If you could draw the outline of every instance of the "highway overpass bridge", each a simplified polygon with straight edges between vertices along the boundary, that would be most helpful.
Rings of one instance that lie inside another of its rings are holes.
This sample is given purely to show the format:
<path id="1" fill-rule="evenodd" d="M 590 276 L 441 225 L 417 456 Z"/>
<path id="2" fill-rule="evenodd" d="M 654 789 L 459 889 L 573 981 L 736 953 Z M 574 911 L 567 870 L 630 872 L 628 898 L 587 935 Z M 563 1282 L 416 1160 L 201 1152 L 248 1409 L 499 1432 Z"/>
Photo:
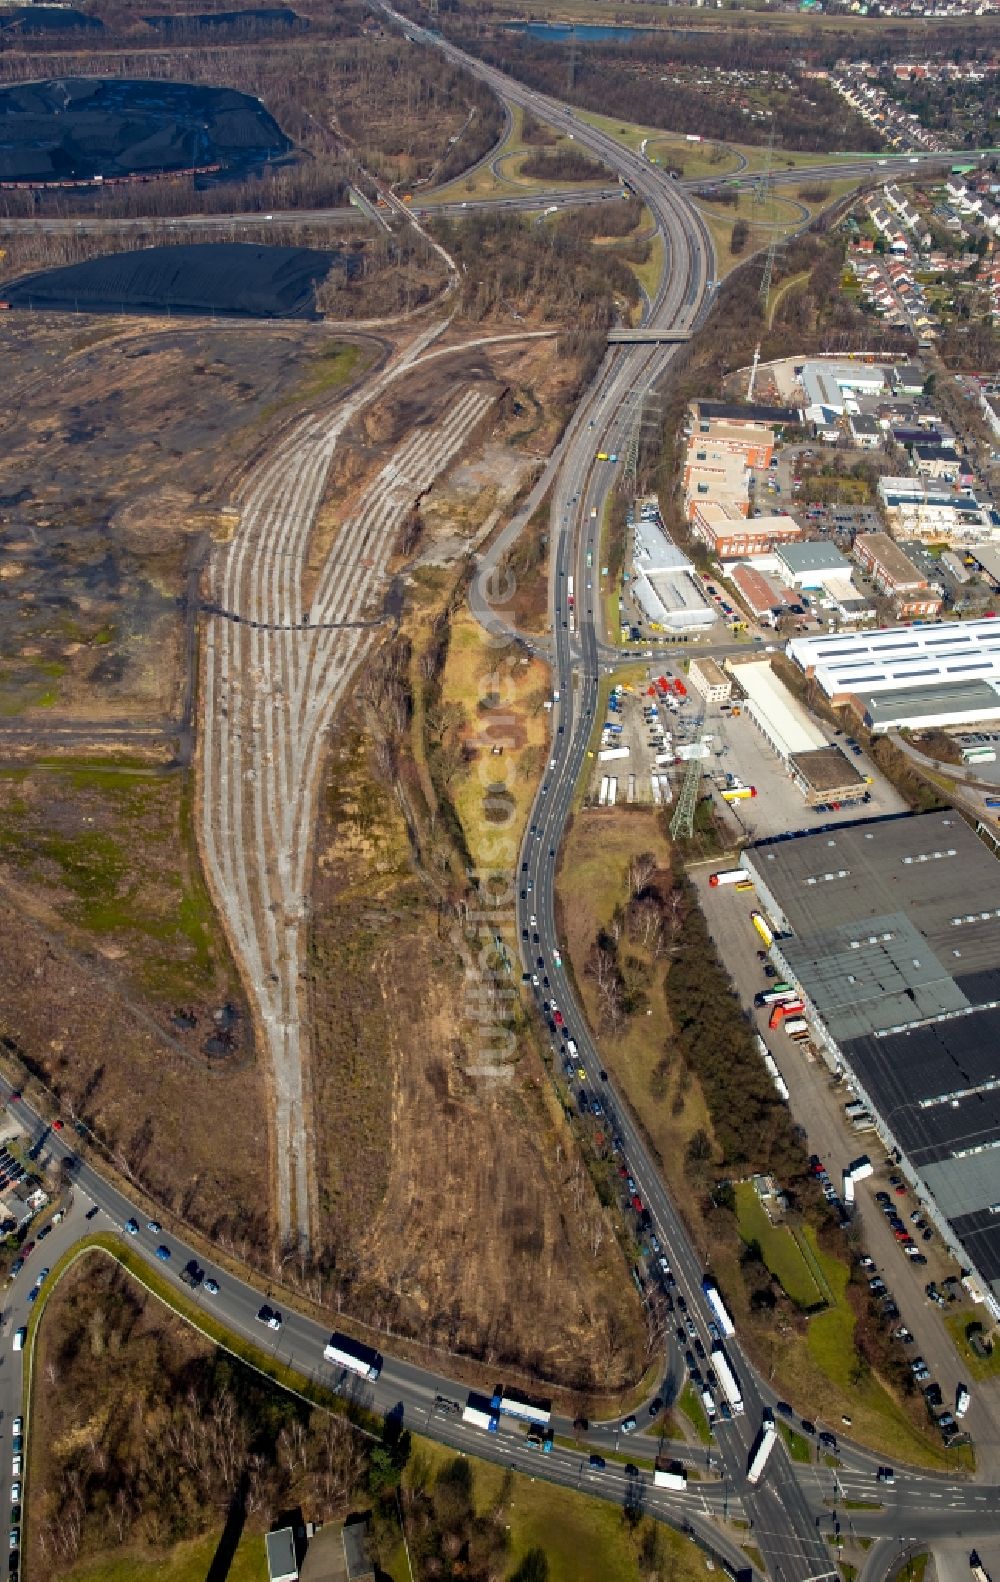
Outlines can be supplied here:
<path id="1" fill-rule="evenodd" d="M 682 344 L 690 339 L 690 332 L 655 328 L 651 326 L 639 326 L 634 328 L 620 327 L 609 330 L 607 339 L 609 344 Z"/>

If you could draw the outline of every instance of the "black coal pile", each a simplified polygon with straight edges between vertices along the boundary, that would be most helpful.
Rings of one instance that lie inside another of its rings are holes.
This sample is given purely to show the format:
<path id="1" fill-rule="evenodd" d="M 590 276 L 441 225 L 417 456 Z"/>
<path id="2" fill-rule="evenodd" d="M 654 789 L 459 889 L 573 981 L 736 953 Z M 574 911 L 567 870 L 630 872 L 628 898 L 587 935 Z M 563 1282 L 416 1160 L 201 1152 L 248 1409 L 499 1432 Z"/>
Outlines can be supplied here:
<path id="1" fill-rule="evenodd" d="M 111 254 L 77 264 L 24 277 L 0 288 L 11 307 L 59 311 L 237 315 L 264 318 L 316 318 L 315 287 L 336 265 L 352 275 L 360 263 L 356 255 L 330 250 L 229 243 L 197 245 L 162 246 Z"/>

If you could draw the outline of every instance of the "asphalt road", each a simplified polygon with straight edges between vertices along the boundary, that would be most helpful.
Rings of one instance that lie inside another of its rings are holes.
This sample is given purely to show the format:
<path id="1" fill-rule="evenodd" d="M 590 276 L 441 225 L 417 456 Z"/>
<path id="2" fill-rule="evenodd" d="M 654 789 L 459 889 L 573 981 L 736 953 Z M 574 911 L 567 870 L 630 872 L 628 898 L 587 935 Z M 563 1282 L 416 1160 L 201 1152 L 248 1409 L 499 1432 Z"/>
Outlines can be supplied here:
<path id="1" fill-rule="evenodd" d="M 649 1512 L 688 1529 L 732 1565 L 746 1557 L 714 1524 L 719 1514 L 745 1513 L 775 1582 L 798 1582 L 836 1575 L 821 1527 L 837 1491 L 823 1487 L 829 1472 L 797 1468 L 778 1446 L 761 1485 L 751 1490 L 744 1480 L 748 1454 L 772 1394 L 756 1376 L 735 1340 L 727 1348 L 741 1383 L 745 1412 L 715 1428 L 717 1481 L 693 1483 L 684 1495 L 655 1490 L 614 1462 L 592 1474 L 581 1452 L 558 1445 L 544 1458 L 509 1424 L 495 1437 L 463 1423 L 441 1400 L 461 1403 L 465 1390 L 439 1373 L 387 1356 L 376 1384 L 362 1384 L 323 1361 L 327 1328 L 287 1307 L 277 1332 L 257 1322 L 258 1309 L 272 1294 L 215 1266 L 169 1230 L 150 1231 L 140 1210 L 87 1163 L 74 1162 L 74 1209 L 44 1244 L 52 1261 L 86 1228 L 82 1198 L 99 1208 L 93 1226 L 121 1228 L 133 1216 L 139 1221 L 136 1250 L 172 1282 L 191 1257 L 220 1287 L 212 1297 L 200 1286 L 194 1298 L 228 1328 L 319 1383 L 384 1412 L 401 1405 L 407 1425 L 447 1443 L 616 1502 L 639 1498 Z M 557 531 L 552 566 L 555 707 L 552 764 L 539 793 L 524 851 L 519 927 L 528 929 L 525 962 L 541 956 L 577 1047 L 588 1085 L 611 1108 L 626 1160 L 666 1252 L 698 1334 L 707 1342 L 709 1313 L 701 1289 L 703 1264 L 630 1117 L 610 1083 L 601 1081 L 599 1057 L 557 955 L 553 886 L 555 858 L 595 721 L 603 654 L 599 639 L 599 610 L 587 577 L 586 551 L 599 566 L 598 524 L 616 470 L 595 460 L 596 449 L 622 452 L 637 400 L 668 368 L 673 348 L 645 346 L 609 351 L 599 381 L 560 448 L 553 511 Z M 691 328 L 710 305 L 706 285 L 715 264 L 709 236 L 678 185 L 561 106 L 523 88 L 389 11 L 404 31 L 420 35 L 544 119 L 574 132 L 575 139 L 617 170 L 648 204 L 667 241 L 668 265 L 648 315 L 653 326 Z M 931 1538 L 937 1533 L 995 1532 L 998 1491 L 897 1471 L 897 1482 L 882 1509 L 850 1512 L 856 1533 Z M 26 1317 L 33 1269 L 43 1267 L 38 1248 L 9 1290 L 3 1323 L 4 1346 Z M 71 1151 L 66 1132 L 53 1132 L 21 1101 L 14 1112 L 41 1149 L 57 1160 Z M 839 1483 L 853 1499 L 853 1479 L 870 1492 L 874 1457 L 846 1448 Z M 20 1407 L 20 1369 L 0 1368 L 0 1429 Z M 596 1426 L 587 1446 L 622 1446 L 619 1424 Z M 680 1377 L 675 1343 L 664 1339 L 664 1376 Z M 9 1461 L 0 1459 L 0 1478 L 9 1497 Z M 575 610 L 571 619 L 568 607 L 568 577 L 574 577 Z M 556 1421 L 557 1435 L 571 1436 L 571 1423 Z M 159 1245 L 169 1248 L 169 1260 L 155 1262 Z M 653 1449 L 647 1437 L 636 1436 L 645 1456 Z"/>

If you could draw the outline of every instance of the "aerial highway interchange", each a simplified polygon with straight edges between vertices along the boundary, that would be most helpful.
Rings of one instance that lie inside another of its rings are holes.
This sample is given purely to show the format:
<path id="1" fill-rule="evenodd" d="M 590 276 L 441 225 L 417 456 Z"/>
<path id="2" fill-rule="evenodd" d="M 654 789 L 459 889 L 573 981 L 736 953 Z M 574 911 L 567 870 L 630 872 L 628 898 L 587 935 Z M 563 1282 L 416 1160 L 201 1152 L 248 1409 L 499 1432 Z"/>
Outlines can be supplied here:
<path id="1" fill-rule="evenodd" d="M 307 856 L 323 735 L 350 676 L 375 634 L 355 612 L 372 605 L 388 545 L 410 503 L 451 462 L 489 402 L 474 385 L 458 390 L 448 420 L 394 455 L 335 540 L 309 597 L 303 597 L 308 542 L 334 448 L 359 402 L 296 425 L 243 483 L 244 530 L 215 558 L 203 639 L 203 727 L 198 748 L 205 795 L 202 837 L 216 900 L 257 992 L 278 1094 L 277 1191 L 280 1231 L 308 1247 L 315 1210 L 304 1129 L 298 983 L 303 960 Z M 491 1435 L 461 1419 L 469 1384 L 383 1352 L 378 1378 L 361 1383 L 323 1359 L 330 1330 L 253 1277 L 243 1280 L 178 1234 L 150 1230 L 148 1208 L 116 1187 L 17 1094 L 2 1093 L 44 1159 L 70 1162 L 73 1205 L 50 1237 L 46 1259 L 53 1264 L 94 1230 L 137 1228 L 130 1245 L 153 1266 L 164 1242 L 161 1272 L 174 1281 L 191 1259 L 203 1271 L 194 1300 L 219 1323 L 317 1384 L 385 1413 L 401 1407 L 406 1425 L 456 1448 L 615 1502 L 630 1502 L 691 1534 L 731 1570 L 751 1569 L 732 1518 L 743 1520 L 773 1582 L 814 1582 L 839 1576 L 830 1539 L 850 1520 L 853 1532 L 877 1540 L 865 1561 L 864 1582 L 891 1575 L 902 1553 L 960 1533 L 969 1543 L 996 1532 L 1000 1487 L 897 1468 L 891 1488 L 876 1482 L 878 1458 L 840 1435 L 837 1467 L 795 1465 L 780 1443 L 760 1484 L 745 1477 L 754 1439 L 779 1397 L 756 1373 L 734 1336 L 727 1345 L 741 1383 L 744 1411 L 717 1422 L 708 1452 L 672 1444 L 669 1451 L 704 1476 L 681 1493 L 660 1488 L 616 1459 L 592 1467 L 590 1456 L 625 1450 L 620 1421 L 593 1424 L 576 1447 L 572 1422 L 554 1417 L 555 1443 L 544 1457 L 507 1420 Z M 610 656 L 593 587 L 604 505 L 615 475 L 594 453 L 624 451 L 638 402 L 669 371 L 673 344 L 612 346 L 529 499 L 477 566 L 470 605 L 486 626 L 507 633 L 497 567 L 516 533 L 552 484 L 550 572 L 552 743 L 518 862 L 516 926 L 527 974 L 541 960 L 591 1086 L 607 1104 L 626 1159 L 699 1336 L 708 1340 L 711 1315 L 702 1287 L 704 1267 L 642 1137 L 605 1073 L 560 955 L 553 886 L 557 855 L 593 733 L 602 673 Z M 665 241 L 666 265 L 643 322 L 649 330 L 686 336 L 711 310 L 715 258 L 710 232 L 680 183 L 559 103 L 527 89 L 384 5 L 385 18 L 490 84 L 506 103 L 518 104 L 574 138 L 643 199 Z M 433 354 L 442 325 L 435 324 L 367 385 L 365 402 Z M 27 1411 L 19 1367 L 0 1373 L 0 1406 L 6 1419 Z M 808 174 L 869 179 L 882 159 L 831 160 Z M 682 1348 L 671 1333 L 661 1337 L 663 1384 L 675 1390 L 683 1380 Z M 3 1327 L 8 1338 L 28 1322 L 26 1287 L 15 1283 L 8 1292 Z M 594 200 L 595 194 L 557 194 L 488 200 L 514 209 Z M 647 1465 L 657 1448 L 644 1407 L 629 1447 Z M 257 1319 L 264 1304 L 281 1310 L 281 1328 L 267 1330 Z M 463 204 L 413 206 L 418 213 L 459 213 Z M 267 215 L 277 225 L 333 215 Z M 802 172 L 777 172 L 773 181 L 802 181 Z M 63 221 L 11 222 L 56 230 Z M 572 613 L 567 598 L 570 577 L 577 593 Z"/>

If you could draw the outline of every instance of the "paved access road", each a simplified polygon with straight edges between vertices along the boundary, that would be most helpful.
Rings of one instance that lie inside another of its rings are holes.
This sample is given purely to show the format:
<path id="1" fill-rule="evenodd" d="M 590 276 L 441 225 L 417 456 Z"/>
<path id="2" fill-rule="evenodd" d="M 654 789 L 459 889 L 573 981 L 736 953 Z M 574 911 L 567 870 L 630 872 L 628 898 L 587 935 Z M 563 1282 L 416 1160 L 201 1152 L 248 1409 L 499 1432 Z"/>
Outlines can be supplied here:
<path id="1" fill-rule="evenodd" d="M 683 1494 L 653 1489 L 648 1471 L 630 1474 L 625 1463 L 609 1460 L 603 1469 L 589 1469 L 589 1451 L 633 1452 L 637 1463 L 651 1460 L 656 1445 L 643 1432 L 623 1437 L 618 1424 L 591 1428 L 582 1447 L 574 1447 L 572 1423 L 554 1419 L 557 1443 L 549 1456 L 527 1446 L 524 1430 L 509 1422 L 496 1437 L 463 1423 L 455 1410 L 466 1398 L 467 1388 L 442 1374 L 387 1356 L 377 1384 L 362 1384 L 322 1360 L 329 1329 L 285 1306 L 266 1284 L 239 1280 L 165 1226 L 152 1228 L 145 1210 L 74 1153 L 72 1134 L 54 1130 L 27 1104 L 0 1083 L 0 1103 L 7 1103 L 43 1163 L 65 1164 L 71 1185 L 65 1218 L 45 1239 L 37 1241 L 22 1271 L 6 1289 L 0 1335 L 0 1497 L 10 1509 L 11 1443 L 14 1416 L 25 1416 L 25 1443 L 31 1436 L 31 1422 L 23 1401 L 20 1356 L 11 1349 L 15 1330 L 29 1322 L 31 1285 L 88 1233 L 112 1230 L 182 1295 L 179 1273 L 192 1258 L 220 1290 L 209 1296 L 204 1280 L 192 1297 L 197 1306 L 228 1329 L 314 1381 L 380 1413 L 401 1406 L 407 1426 L 455 1448 L 617 1503 L 640 1503 L 647 1512 L 684 1529 L 732 1566 L 746 1562 L 737 1542 L 719 1528 L 723 1517 L 753 1519 L 755 1540 L 768 1556 L 772 1576 L 799 1582 L 812 1575 L 801 1552 L 790 1547 L 786 1511 L 790 1503 L 813 1531 L 829 1532 L 835 1509 L 846 1533 L 850 1521 L 856 1534 L 931 1541 L 937 1534 L 960 1532 L 971 1541 L 995 1532 L 1000 1491 L 897 1470 L 895 1487 L 883 1490 L 875 1481 L 875 1459 L 861 1452 L 857 1468 L 844 1464 L 839 1470 L 795 1466 L 779 1451 L 772 1456 L 763 1493 L 752 1494 L 728 1469 L 738 1423 L 727 1425 L 728 1443 L 721 1432 L 712 1453 L 671 1446 L 703 1476 Z M 282 1311 L 282 1328 L 274 1333 L 256 1319 L 264 1302 Z M 880 1499 L 883 1509 L 848 1510 L 847 1501 Z M 824 1538 L 815 1540 L 817 1558 L 830 1554 Z M 678 1269 L 679 1282 L 693 1293 L 685 1273 Z M 169 1249 L 169 1260 L 156 1259 L 160 1246 Z M 124 1229 L 131 1220 L 139 1227 L 132 1237 Z M 884 1550 L 887 1560 L 898 1552 L 895 1543 Z M 716 1477 L 705 1481 L 709 1460 Z"/>
<path id="2" fill-rule="evenodd" d="M 665 1189 L 654 1162 L 606 1075 L 562 962 L 555 921 L 554 878 L 556 855 L 598 717 L 601 615 L 593 584 L 600 567 L 599 524 L 615 476 L 614 463 L 596 461 L 596 452 L 622 454 L 636 402 L 669 365 L 670 347 L 642 356 L 623 348 L 621 357 L 604 363 L 596 397 L 571 428 L 559 457 L 552 510 L 553 714 L 554 733 L 551 762 L 538 794 L 520 863 L 518 917 L 525 968 L 537 981 L 536 998 L 557 1001 L 576 1046 L 571 1061 L 585 1073 L 589 1090 L 600 1094 L 643 1203 L 648 1208 L 692 1320 L 704 1345 L 709 1314 L 701 1289 L 704 1265 Z M 752 1491 L 745 1485 L 744 1472 L 766 1406 L 774 1406 L 774 1394 L 755 1374 L 736 1340 L 726 1346 L 741 1383 L 745 1412 L 715 1426 L 724 1477 L 740 1492 L 757 1543 L 776 1582 L 835 1576 L 830 1548 L 807 1490 L 781 1445 L 775 1448 L 762 1484 Z M 667 241 L 669 263 L 646 322 L 686 330 L 696 325 L 708 302 L 706 286 L 713 248 L 696 214 L 669 180 L 651 179 L 641 160 L 608 147 L 610 140 L 553 103 L 517 85 L 431 35 L 420 34 L 502 93 L 556 126 L 572 125 L 576 139 L 614 167 L 644 197 Z M 921 1509 L 928 1533 L 950 1529 L 951 1510 L 938 1516 L 919 1497 L 903 1518 L 909 1532 Z M 475 599 L 486 602 L 500 544 L 480 569 Z M 964 1485 L 940 1490 L 940 1504 L 952 1506 L 965 1497 Z M 893 1516 L 885 1515 L 885 1531 L 893 1531 Z M 568 598 L 573 577 L 573 609 Z"/>

